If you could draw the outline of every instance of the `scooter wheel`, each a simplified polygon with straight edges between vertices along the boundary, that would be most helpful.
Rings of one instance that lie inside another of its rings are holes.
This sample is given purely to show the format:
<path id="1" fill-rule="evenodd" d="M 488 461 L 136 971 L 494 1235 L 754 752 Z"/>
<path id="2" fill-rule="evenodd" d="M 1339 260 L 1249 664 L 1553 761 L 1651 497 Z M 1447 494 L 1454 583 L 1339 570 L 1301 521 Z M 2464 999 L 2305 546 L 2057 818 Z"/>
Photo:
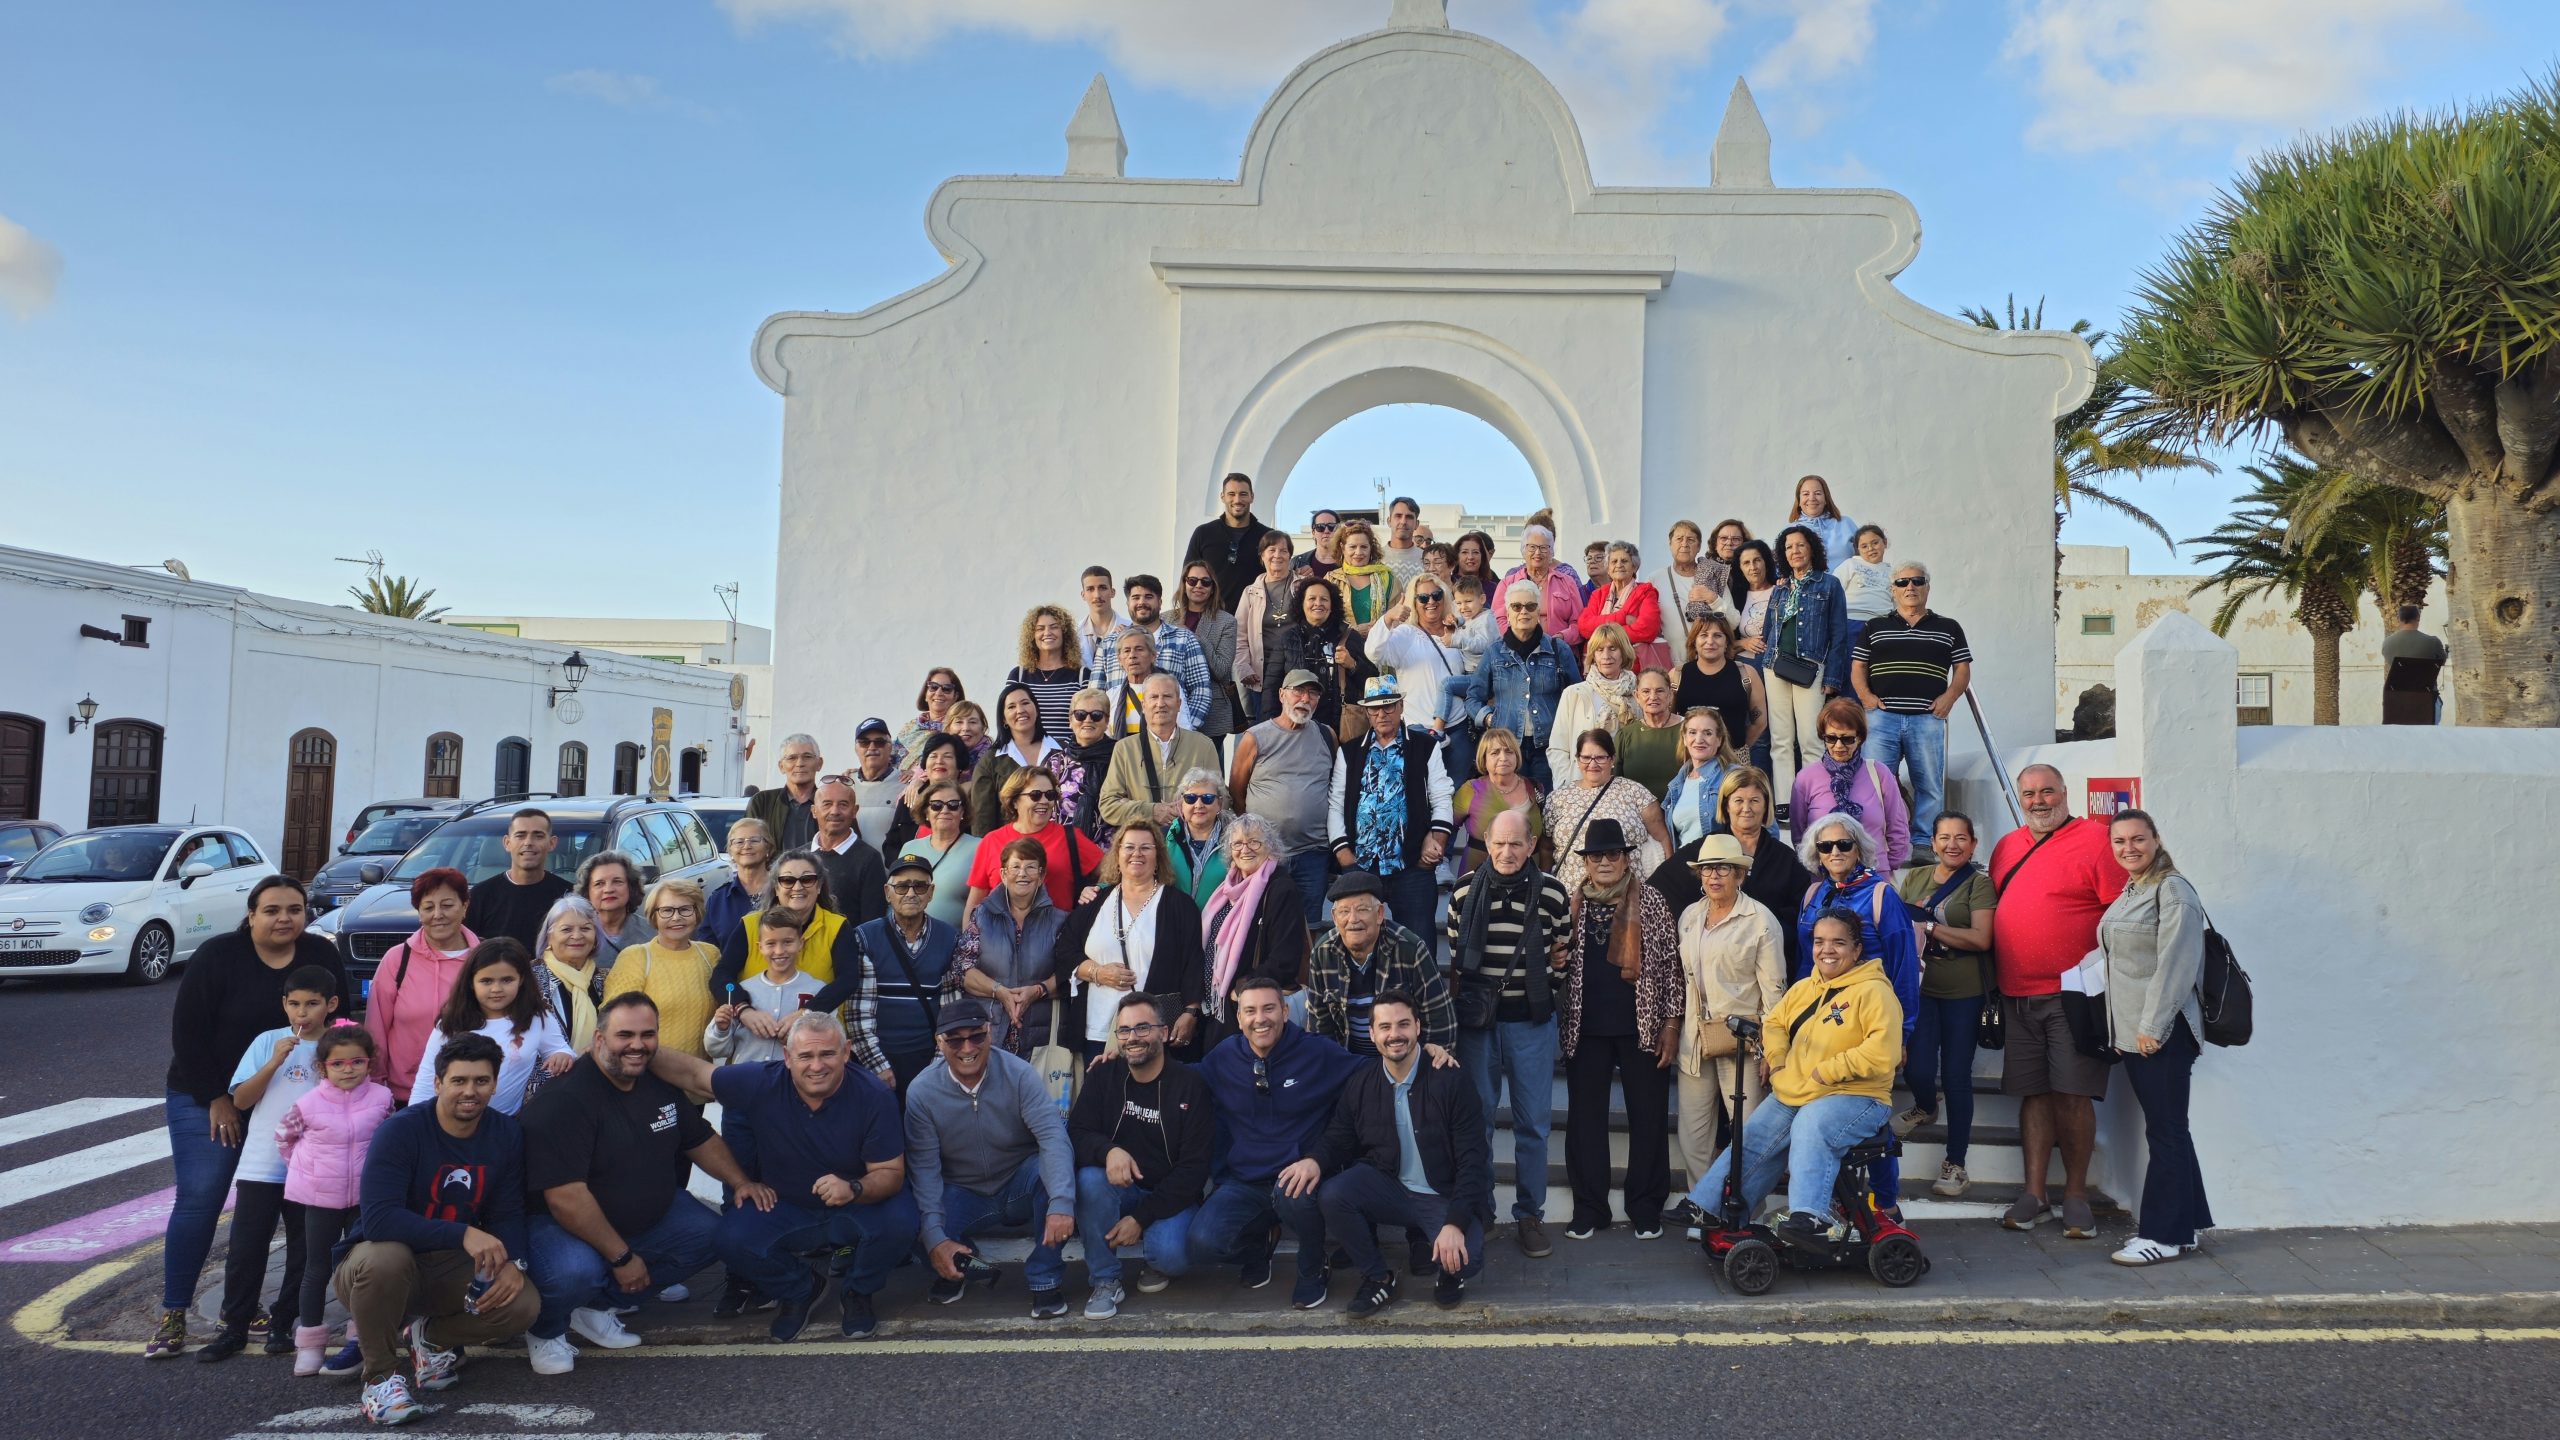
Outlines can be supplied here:
<path id="1" fill-rule="evenodd" d="M 1756 1296 L 1768 1292 L 1776 1283 L 1780 1268 L 1780 1258 L 1772 1245 L 1756 1237 L 1741 1239 L 1728 1249 L 1723 1264 L 1725 1278 L 1735 1291 L 1746 1296 Z"/>
<path id="2" fill-rule="evenodd" d="M 1914 1284 L 1927 1269 L 1927 1260 L 1918 1243 L 1908 1235 L 1896 1234 L 1885 1237 L 1869 1248 L 1868 1267 L 1875 1278 L 1889 1287 L 1900 1288 Z"/>

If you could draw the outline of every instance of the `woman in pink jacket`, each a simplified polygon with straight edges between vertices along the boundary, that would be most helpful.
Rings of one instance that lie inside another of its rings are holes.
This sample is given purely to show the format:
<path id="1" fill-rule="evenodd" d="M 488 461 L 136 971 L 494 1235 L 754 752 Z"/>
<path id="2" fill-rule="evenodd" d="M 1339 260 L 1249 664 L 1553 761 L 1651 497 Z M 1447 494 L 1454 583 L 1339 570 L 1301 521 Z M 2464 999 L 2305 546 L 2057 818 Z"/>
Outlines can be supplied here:
<path id="1" fill-rule="evenodd" d="M 421 929 L 381 957 L 366 997 L 365 1026 L 377 1043 L 375 1075 L 395 1097 L 410 1093 L 425 1045 L 478 937 L 463 924 L 470 882 L 460 870 L 441 866 L 418 875 L 410 892 Z"/>
<path id="2" fill-rule="evenodd" d="M 296 1334 L 296 1376 L 320 1373 L 328 1338 L 324 1313 L 333 1267 L 327 1259 L 358 1213 L 361 1175 L 372 1134 L 393 1109 L 391 1092 L 368 1078 L 377 1054 L 371 1033 L 343 1023 L 322 1033 L 314 1055 L 324 1081 L 296 1102 L 277 1125 L 276 1139 L 286 1163 L 285 1198 L 303 1207 L 304 1239 L 311 1259 L 303 1274 Z M 351 1349 L 356 1339 L 351 1323 L 348 1339 Z"/>

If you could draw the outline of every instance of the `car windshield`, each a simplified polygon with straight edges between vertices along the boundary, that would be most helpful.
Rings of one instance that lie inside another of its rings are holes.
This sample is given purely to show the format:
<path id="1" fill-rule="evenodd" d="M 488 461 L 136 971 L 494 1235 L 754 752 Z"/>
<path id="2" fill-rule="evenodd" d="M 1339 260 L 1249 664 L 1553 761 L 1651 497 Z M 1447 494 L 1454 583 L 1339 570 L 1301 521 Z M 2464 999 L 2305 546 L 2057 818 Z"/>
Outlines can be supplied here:
<path id="1" fill-rule="evenodd" d="M 733 822 L 744 814 L 744 807 L 712 806 L 696 803 L 692 808 L 711 836 L 715 850 L 725 850 L 727 832 Z"/>
<path id="2" fill-rule="evenodd" d="M 144 827 L 72 835 L 52 844 L 26 864 L 15 868 L 7 883 L 130 882 L 151 879 L 180 831 L 174 828 Z"/>
<path id="3" fill-rule="evenodd" d="M 404 884 L 430 869 L 445 867 L 461 870 L 473 885 L 507 870 L 509 861 L 502 843 L 512 816 L 507 813 L 496 813 L 449 822 L 413 847 L 388 878 Z M 573 878 L 580 863 L 602 848 L 603 829 L 593 822 L 558 822 L 554 847 L 545 868 L 565 878 Z"/>
<path id="4" fill-rule="evenodd" d="M 444 816 L 412 813 L 396 815 L 376 821 L 365 829 L 350 846 L 348 853 L 354 855 L 403 855 L 421 839 L 446 821 Z"/>

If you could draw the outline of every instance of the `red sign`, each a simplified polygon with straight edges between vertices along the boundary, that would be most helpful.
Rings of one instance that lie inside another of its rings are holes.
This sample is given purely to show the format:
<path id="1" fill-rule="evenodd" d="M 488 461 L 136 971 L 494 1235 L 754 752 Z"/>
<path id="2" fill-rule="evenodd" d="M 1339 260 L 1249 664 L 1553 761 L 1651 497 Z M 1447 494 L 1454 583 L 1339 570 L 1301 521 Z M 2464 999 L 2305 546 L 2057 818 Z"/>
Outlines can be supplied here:
<path id="1" fill-rule="evenodd" d="M 2092 777 L 2087 782 L 2086 814 L 2097 817 L 2111 816 L 2123 809 L 2139 807 L 2141 802 L 2141 783 L 2139 777 Z"/>

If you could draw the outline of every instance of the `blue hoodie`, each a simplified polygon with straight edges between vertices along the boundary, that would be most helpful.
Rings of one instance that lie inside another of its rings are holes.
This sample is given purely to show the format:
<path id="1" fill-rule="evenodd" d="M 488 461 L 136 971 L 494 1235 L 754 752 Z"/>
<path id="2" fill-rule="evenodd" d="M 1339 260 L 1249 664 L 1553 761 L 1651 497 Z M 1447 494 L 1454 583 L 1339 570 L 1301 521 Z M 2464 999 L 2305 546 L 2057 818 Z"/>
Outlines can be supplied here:
<path id="1" fill-rule="evenodd" d="M 1211 1050 L 1199 1066 L 1216 1103 L 1218 1123 L 1227 1143 L 1224 1174 L 1247 1183 L 1267 1183 L 1290 1164 L 1307 1157 L 1322 1135 L 1343 1084 L 1361 1061 L 1335 1042 L 1287 1023 L 1270 1056 L 1263 1063 L 1266 1089 L 1256 1084 L 1256 1057 L 1244 1035 L 1234 1034 Z"/>

